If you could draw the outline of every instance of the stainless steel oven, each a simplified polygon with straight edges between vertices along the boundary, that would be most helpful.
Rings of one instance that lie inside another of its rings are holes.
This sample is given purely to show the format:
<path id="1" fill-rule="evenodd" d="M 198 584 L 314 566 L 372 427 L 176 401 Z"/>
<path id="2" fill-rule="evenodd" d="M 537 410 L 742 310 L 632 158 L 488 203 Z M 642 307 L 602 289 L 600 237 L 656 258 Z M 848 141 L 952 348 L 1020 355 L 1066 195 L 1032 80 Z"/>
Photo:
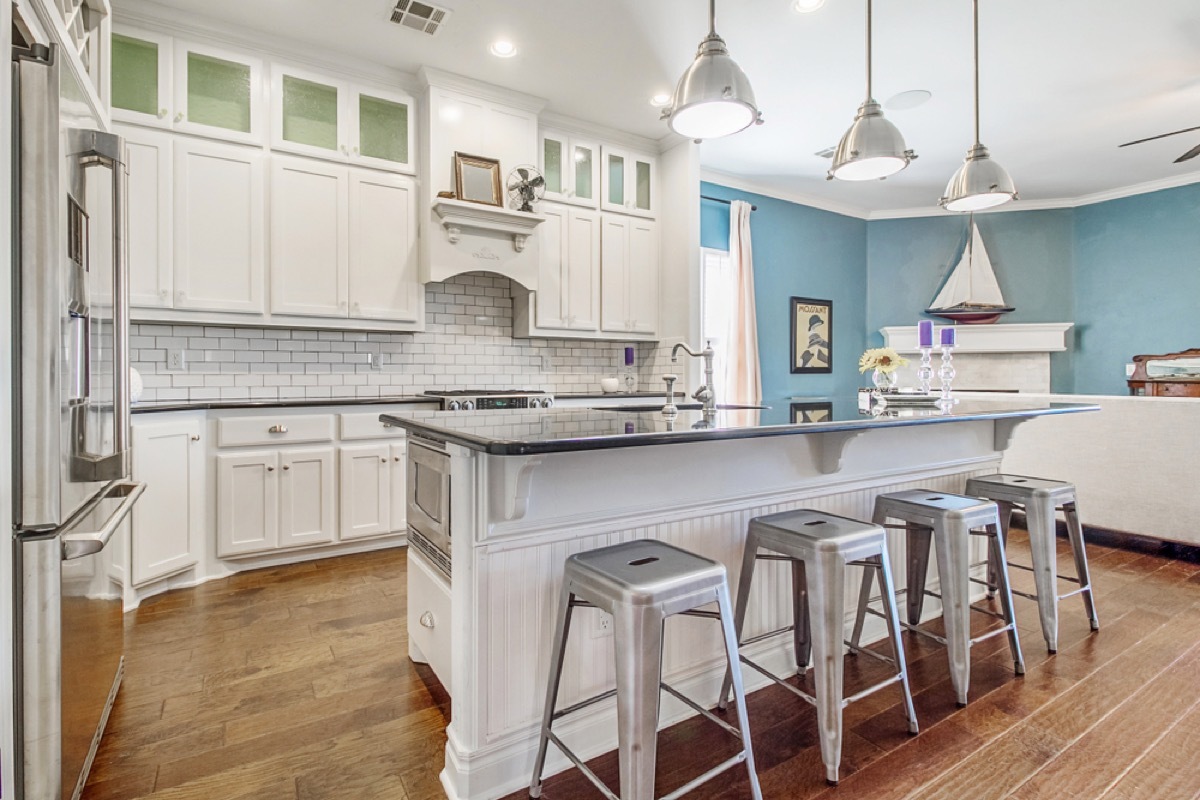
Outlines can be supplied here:
<path id="1" fill-rule="evenodd" d="M 448 578 L 451 574 L 451 531 L 450 508 L 451 490 L 450 455 L 435 443 L 425 443 L 410 435 L 408 446 L 406 495 L 410 545 L 419 551 Z"/>

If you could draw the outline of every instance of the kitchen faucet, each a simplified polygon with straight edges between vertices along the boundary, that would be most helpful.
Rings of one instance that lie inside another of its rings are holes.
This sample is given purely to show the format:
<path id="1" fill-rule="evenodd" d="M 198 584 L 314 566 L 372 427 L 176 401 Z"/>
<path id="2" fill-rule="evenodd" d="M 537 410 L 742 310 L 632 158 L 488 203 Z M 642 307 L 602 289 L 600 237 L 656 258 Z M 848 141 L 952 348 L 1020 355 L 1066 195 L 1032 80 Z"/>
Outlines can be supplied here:
<path id="1" fill-rule="evenodd" d="M 706 415 L 716 411 L 716 399 L 713 372 L 713 366 L 715 353 L 710 340 L 706 340 L 706 346 L 704 350 L 699 352 L 694 351 L 687 344 L 680 342 L 673 346 L 671 357 L 672 363 L 678 363 L 678 352 L 681 348 L 689 355 L 693 357 L 703 357 L 705 366 L 705 383 L 692 394 L 693 399 L 703 402 L 703 409 Z"/>

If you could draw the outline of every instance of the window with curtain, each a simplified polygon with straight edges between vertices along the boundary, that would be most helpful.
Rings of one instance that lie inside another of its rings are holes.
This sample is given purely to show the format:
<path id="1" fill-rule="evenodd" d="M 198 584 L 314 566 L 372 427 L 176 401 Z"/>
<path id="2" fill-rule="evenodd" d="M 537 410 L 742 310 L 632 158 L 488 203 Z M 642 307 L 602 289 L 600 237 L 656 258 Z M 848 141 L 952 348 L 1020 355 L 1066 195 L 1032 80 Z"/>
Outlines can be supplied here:
<path id="1" fill-rule="evenodd" d="M 727 388 L 721 377 L 727 374 L 728 346 L 734 312 L 734 303 L 737 297 L 735 273 L 729 251 L 701 247 L 701 284 L 702 306 L 701 335 L 703 340 L 712 342 L 715 351 L 714 372 L 716 376 L 717 403 L 726 402 Z"/>

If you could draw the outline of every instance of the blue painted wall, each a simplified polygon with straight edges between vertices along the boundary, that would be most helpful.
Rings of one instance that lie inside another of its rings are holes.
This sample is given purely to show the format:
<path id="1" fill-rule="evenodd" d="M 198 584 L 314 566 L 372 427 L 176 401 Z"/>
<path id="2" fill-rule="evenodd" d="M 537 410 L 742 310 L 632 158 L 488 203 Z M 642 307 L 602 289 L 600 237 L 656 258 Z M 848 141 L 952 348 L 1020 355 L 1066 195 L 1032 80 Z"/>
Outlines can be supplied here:
<path id="1" fill-rule="evenodd" d="M 1088 394 L 1126 394 L 1124 366 L 1134 354 L 1165 353 L 1200 346 L 1200 183 L 1191 185 L 1084 206 L 1075 210 L 1076 325 L 1078 346 L 1074 367 L 1074 391 Z"/>
<path id="2" fill-rule="evenodd" d="M 866 343 L 867 221 L 705 182 L 700 193 L 724 199 L 742 199 L 759 206 L 750 218 L 755 271 L 755 295 L 764 398 L 847 395 L 863 384 L 856 363 Z M 790 371 L 790 299 L 794 296 L 833 300 L 833 374 L 817 375 L 793 375 Z M 729 206 L 701 200 L 701 246 L 728 249 Z"/>

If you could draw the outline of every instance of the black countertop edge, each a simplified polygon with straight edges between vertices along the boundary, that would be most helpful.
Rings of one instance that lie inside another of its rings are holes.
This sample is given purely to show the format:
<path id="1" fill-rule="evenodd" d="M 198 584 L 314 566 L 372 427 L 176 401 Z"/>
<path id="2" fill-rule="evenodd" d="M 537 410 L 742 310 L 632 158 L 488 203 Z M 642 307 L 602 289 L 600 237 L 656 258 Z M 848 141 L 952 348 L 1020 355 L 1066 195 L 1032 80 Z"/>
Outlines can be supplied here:
<path id="1" fill-rule="evenodd" d="M 550 392 L 555 398 L 574 399 L 598 399 L 643 398 L 665 398 L 665 390 L 654 392 L 646 391 L 640 391 L 629 393 L 620 391 L 608 393 L 601 392 L 589 393 L 564 393 Z M 684 393 L 677 391 L 673 394 L 677 397 L 684 397 Z"/>
<path id="2" fill-rule="evenodd" d="M 178 411 L 224 410 L 233 409 L 255 409 L 377 405 L 418 404 L 436 403 L 436 399 L 420 396 L 407 395 L 388 397 L 345 397 L 298 399 L 246 399 L 224 400 L 170 401 L 152 401 L 131 404 L 131 413 L 137 414 Z"/>
<path id="3" fill-rule="evenodd" d="M 1062 404 L 1052 408 L 1001 410 L 957 416 L 906 418 L 867 418 L 857 421 L 784 425 L 756 428 L 725 428 L 639 433 L 544 441 L 501 440 L 477 436 L 432 425 L 417 419 L 381 414 L 379 419 L 431 440 L 455 444 L 492 455 L 505 456 L 522 456 L 646 446 L 812 434 L 865 431 L 880 428 L 908 427 L 921 425 L 1023 418 L 1101 410 L 1101 406 L 1085 404 Z"/>

